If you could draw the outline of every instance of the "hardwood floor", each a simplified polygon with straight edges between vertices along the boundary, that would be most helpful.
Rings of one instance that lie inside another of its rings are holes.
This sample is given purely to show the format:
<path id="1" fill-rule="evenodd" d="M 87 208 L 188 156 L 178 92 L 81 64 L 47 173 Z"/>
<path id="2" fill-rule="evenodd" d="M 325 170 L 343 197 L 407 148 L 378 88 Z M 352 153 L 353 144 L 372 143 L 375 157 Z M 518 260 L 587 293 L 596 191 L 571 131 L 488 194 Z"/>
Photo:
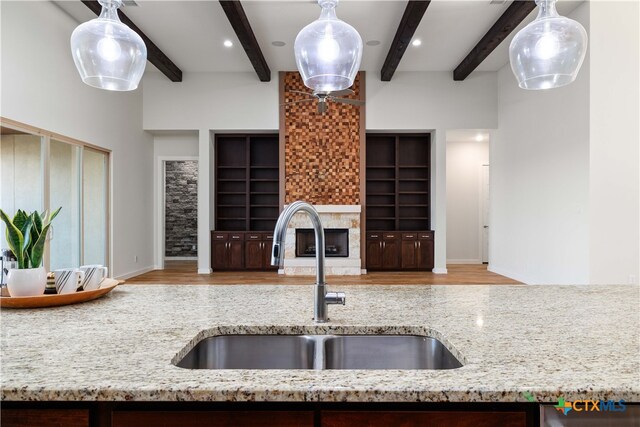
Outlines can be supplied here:
<path id="1" fill-rule="evenodd" d="M 241 284 L 279 284 L 294 285 L 298 284 L 307 285 L 314 282 L 314 277 L 308 276 L 289 276 L 279 275 L 275 272 L 252 272 L 248 271 L 228 272 L 217 272 L 207 275 L 197 274 L 197 267 L 195 261 L 171 261 L 166 263 L 164 270 L 156 270 L 128 279 L 126 284 L 205 284 L 218 285 Z M 448 274 L 435 274 L 428 272 L 373 272 L 360 276 L 328 276 L 328 284 L 353 285 L 411 285 L 422 284 L 429 285 L 474 284 L 520 284 L 520 282 L 488 271 L 486 265 L 448 265 Z"/>

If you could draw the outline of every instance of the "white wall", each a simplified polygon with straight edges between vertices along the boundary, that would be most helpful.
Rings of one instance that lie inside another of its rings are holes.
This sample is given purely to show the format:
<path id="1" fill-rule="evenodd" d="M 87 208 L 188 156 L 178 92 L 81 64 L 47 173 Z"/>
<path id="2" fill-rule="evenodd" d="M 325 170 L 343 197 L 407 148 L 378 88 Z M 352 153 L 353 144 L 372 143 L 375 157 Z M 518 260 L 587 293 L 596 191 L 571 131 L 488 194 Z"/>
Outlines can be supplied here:
<path id="1" fill-rule="evenodd" d="M 0 114 L 5 117 L 81 140 L 111 150 L 112 204 L 111 208 L 112 276 L 124 276 L 152 267 L 152 220 L 148 213 L 152 211 L 152 172 L 153 150 L 151 136 L 142 130 L 142 93 L 140 89 L 131 93 L 118 93 L 99 90 L 83 84 L 74 66 L 69 47 L 69 38 L 77 23 L 50 2 L 4 2 L 0 3 L 1 11 L 2 62 L 1 69 L 2 98 L 0 104 Z"/>
<path id="2" fill-rule="evenodd" d="M 541 92 L 520 90 L 508 66 L 499 71 L 499 128 L 491 142 L 491 223 L 490 236 L 491 270 L 530 283 L 628 283 L 639 276 L 639 201 L 638 62 L 638 2 L 584 2 L 571 15 L 588 29 L 590 41 L 588 55 L 576 81 L 567 87 Z"/>
<path id="3" fill-rule="evenodd" d="M 588 283 L 589 243 L 588 237 L 589 223 L 588 205 L 589 165 L 589 59 L 587 58 L 575 82 L 565 87 L 547 91 L 529 91 L 520 89 L 508 63 L 499 72 L 499 127 L 491 140 L 490 249 L 490 270 L 529 283 Z M 586 2 L 571 15 L 588 29 L 589 9 Z"/>
<path id="4" fill-rule="evenodd" d="M 481 189 L 483 165 L 489 164 L 489 141 L 457 141 L 448 139 L 446 151 L 447 236 L 447 263 L 482 263 L 482 216 Z"/>
<path id="5" fill-rule="evenodd" d="M 605 2 L 589 2 L 591 7 L 591 32 L 590 131 L 591 135 L 589 207 L 590 211 L 590 283 L 637 283 L 640 275 L 640 254 L 639 161 L 640 134 L 639 45 L 640 7 L 638 1 L 609 1 Z"/>

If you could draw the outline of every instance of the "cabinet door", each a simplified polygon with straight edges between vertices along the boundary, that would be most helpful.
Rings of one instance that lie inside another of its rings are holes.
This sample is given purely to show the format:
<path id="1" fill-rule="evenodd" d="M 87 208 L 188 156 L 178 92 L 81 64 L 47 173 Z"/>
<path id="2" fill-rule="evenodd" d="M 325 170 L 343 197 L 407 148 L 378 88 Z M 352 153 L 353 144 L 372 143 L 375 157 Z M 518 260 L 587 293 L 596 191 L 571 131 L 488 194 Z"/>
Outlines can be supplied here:
<path id="1" fill-rule="evenodd" d="M 382 268 L 382 240 L 366 240 L 366 263 L 367 269 L 378 270 Z"/>
<path id="2" fill-rule="evenodd" d="M 414 269 L 418 268 L 418 240 L 403 240 L 401 244 L 401 269 Z"/>
<path id="3" fill-rule="evenodd" d="M 321 427 L 346 427 L 357 426 L 380 427 L 396 426 L 417 427 L 492 427 L 496 426 L 507 427 L 526 427 L 526 412 L 493 412 L 429 411 L 321 411 Z"/>
<path id="4" fill-rule="evenodd" d="M 227 247 L 228 241 L 214 240 L 211 245 L 212 247 L 211 259 L 212 269 L 215 270 L 224 270 L 228 268 L 227 263 Z"/>
<path id="5" fill-rule="evenodd" d="M 382 268 L 386 270 L 395 270 L 399 269 L 400 265 L 399 258 L 400 260 L 400 246 L 398 240 L 383 240 L 382 261 Z"/>
<path id="6" fill-rule="evenodd" d="M 228 268 L 232 270 L 240 270 L 244 269 L 244 241 L 229 241 L 228 244 L 227 255 L 228 253 Z"/>
<path id="7" fill-rule="evenodd" d="M 432 270 L 434 267 L 434 240 L 418 240 L 417 260 L 418 264 L 417 268 L 424 270 Z"/>
<path id="8" fill-rule="evenodd" d="M 197 427 L 201 426 L 240 427 L 314 427 L 314 413 L 310 411 L 114 411 L 112 417 L 112 427 Z"/>
<path id="9" fill-rule="evenodd" d="M 35 426 L 44 427 L 89 427 L 89 409 L 3 409 L 1 413 L 3 427 L 31 427 Z"/>
<path id="10" fill-rule="evenodd" d="M 263 250 L 264 242 L 257 240 L 248 240 L 245 244 L 245 265 L 246 269 L 251 269 L 258 270 L 264 268 L 264 257 Z M 248 236 L 249 239 L 252 236 Z"/>

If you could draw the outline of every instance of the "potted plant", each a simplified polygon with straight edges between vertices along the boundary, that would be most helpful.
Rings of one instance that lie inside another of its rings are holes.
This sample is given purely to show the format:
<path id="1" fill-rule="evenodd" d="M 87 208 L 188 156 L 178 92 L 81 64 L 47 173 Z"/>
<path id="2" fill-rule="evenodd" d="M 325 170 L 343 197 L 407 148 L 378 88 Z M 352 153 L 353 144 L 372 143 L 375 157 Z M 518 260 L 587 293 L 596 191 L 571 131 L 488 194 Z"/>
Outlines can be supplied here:
<path id="1" fill-rule="evenodd" d="M 6 223 L 6 240 L 17 261 L 17 269 L 10 270 L 7 279 L 7 287 L 11 296 L 26 296 L 43 295 L 46 285 L 46 271 L 42 265 L 46 238 L 52 221 L 57 215 L 61 208 L 50 214 L 46 211 L 41 214 L 35 211 L 29 215 L 24 211 L 18 210 L 12 219 L 0 208 L 0 218 Z"/>

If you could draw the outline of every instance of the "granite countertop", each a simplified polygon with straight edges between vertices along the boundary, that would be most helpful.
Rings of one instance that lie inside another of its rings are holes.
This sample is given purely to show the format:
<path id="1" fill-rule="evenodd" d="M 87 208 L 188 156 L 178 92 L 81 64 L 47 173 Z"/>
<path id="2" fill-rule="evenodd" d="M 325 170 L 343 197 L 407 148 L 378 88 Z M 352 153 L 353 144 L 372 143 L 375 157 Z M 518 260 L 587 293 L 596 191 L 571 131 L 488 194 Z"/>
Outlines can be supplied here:
<path id="1" fill-rule="evenodd" d="M 408 401 L 440 401 L 467 402 L 526 401 L 525 392 L 531 393 L 538 401 L 555 402 L 561 396 L 568 400 L 587 398 L 640 402 L 640 286 L 357 286 L 331 287 L 347 292 L 347 306 L 330 306 L 331 323 L 316 326 L 312 321 L 312 286 L 255 285 L 210 286 L 122 285 L 102 299 L 79 305 L 37 310 L 1 310 L 1 400 L 83 400 L 302 401 Z M 179 368 L 170 363 L 185 353 L 202 337 L 230 333 L 401 333 L 430 335 L 439 339 L 465 364 L 460 369 L 399 371 L 232 370 L 191 370 Z"/>

